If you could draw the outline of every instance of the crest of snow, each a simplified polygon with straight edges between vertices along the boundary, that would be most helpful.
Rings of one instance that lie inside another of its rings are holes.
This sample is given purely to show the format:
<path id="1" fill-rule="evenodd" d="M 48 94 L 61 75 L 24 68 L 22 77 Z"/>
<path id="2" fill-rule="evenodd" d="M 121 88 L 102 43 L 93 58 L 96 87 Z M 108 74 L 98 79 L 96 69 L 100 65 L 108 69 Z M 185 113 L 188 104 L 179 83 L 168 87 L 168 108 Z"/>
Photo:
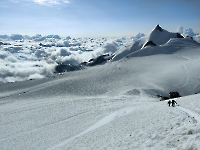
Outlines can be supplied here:
<path id="1" fill-rule="evenodd" d="M 152 30 L 152 31 L 149 36 L 148 41 L 153 41 L 153 43 L 155 43 L 157 45 L 162 45 L 168 42 L 171 38 L 175 38 L 177 37 L 177 33 L 173 33 L 163 29 L 158 25 Z"/>
<path id="2" fill-rule="evenodd" d="M 160 46 L 146 47 L 139 50 L 128 55 L 128 57 L 139 57 L 152 55 L 163 54 L 171 54 L 182 50 L 184 47 L 187 48 L 187 46 L 190 46 L 190 48 L 196 48 L 200 47 L 200 44 L 196 43 L 195 41 L 190 38 L 172 38 L 165 44 Z"/>
<path id="3" fill-rule="evenodd" d="M 115 52 L 115 55 L 111 61 L 117 61 L 123 58 L 131 53 L 140 49 L 141 49 L 144 43 L 147 42 L 148 37 L 145 36 L 145 37 L 142 36 L 141 38 L 135 41 L 134 42 L 133 44 L 129 45 L 124 48 L 122 48 Z"/>

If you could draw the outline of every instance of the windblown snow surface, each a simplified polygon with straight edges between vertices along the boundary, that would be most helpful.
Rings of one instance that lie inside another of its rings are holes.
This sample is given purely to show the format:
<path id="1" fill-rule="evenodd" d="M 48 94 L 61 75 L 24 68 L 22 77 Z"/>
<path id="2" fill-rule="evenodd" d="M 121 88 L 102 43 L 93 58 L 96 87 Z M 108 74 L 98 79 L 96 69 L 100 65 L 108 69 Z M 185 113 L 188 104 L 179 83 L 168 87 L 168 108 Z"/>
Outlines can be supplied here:
<path id="1" fill-rule="evenodd" d="M 194 150 L 200 148 L 200 95 L 195 93 L 200 93 L 200 47 L 198 43 L 189 38 L 173 38 L 162 45 L 156 46 L 148 46 L 135 51 L 129 54 L 125 52 L 126 55 L 120 60 L 123 53 L 120 49 L 118 60 L 101 65 L 74 72 L 69 72 L 63 75 L 57 75 L 47 78 L 11 83 L 0 83 L 0 150 L 41 150 L 45 149 L 50 150 L 88 150 L 92 149 L 123 150 L 131 149 L 138 150 Z M 178 106 L 169 108 L 166 101 L 161 101 L 154 95 L 159 94 L 167 96 L 170 91 L 178 91 L 182 97 L 177 99 Z"/>

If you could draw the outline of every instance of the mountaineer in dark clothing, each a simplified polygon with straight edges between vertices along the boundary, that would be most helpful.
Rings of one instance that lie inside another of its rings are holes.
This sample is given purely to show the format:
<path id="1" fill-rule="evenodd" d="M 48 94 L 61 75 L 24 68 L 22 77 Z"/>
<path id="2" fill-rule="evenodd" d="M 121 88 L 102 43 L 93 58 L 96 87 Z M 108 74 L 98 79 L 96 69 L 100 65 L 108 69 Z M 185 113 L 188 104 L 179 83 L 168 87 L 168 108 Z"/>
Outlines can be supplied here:
<path id="1" fill-rule="evenodd" d="M 170 99 L 168 102 L 170 108 L 171 103 L 172 103 Z"/>
<path id="2" fill-rule="evenodd" d="M 176 104 L 178 103 L 174 100 L 172 100 L 172 105 L 174 108 L 175 104 Z"/>

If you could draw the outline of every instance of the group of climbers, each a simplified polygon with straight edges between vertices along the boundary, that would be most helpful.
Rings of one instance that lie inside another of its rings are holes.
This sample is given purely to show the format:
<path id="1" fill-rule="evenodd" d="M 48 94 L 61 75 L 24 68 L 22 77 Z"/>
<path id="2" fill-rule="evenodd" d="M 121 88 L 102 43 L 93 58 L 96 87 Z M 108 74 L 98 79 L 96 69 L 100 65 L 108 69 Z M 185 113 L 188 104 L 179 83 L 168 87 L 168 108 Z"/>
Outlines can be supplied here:
<path id="1" fill-rule="evenodd" d="M 173 98 L 172 102 L 170 99 L 168 102 L 170 108 L 171 103 L 173 108 L 174 106 L 175 108 L 175 104 L 177 104 L 177 103 Z"/>

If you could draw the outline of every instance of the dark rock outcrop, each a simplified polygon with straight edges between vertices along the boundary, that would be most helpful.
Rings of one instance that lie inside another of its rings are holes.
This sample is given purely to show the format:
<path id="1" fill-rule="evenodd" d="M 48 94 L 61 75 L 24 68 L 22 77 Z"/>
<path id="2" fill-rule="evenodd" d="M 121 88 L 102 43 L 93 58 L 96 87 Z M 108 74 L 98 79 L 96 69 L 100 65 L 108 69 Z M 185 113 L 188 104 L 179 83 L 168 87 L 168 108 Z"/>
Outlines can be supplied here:
<path id="1" fill-rule="evenodd" d="M 160 101 L 166 100 L 170 98 L 169 97 L 165 97 L 160 95 L 156 95 L 156 97 L 160 98 Z"/>
<path id="2" fill-rule="evenodd" d="M 143 46 L 145 47 L 149 45 L 152 46 L 156 46 L 156 45 L 153 41 L 149 41 Z"/>
<path id="3" fill-rule="evenodd" d="M 160 96 L 161 100 L 168 100 L 169 98 L 170 97 L 166 97 L 162 96 L 161 98 Z"/>
<path id="4" fill-rule="evenodd" d="M 170 99 L 171 98 L 176 98 L 181 97 L 179 93 L 177 92 L 169 92 Z"/>
<path id="5" fill-rule="evenodd" d="M 185 38 L 179 33 L 177 33 L 177 38 Z"/>
<path id="6" fill-rule="evenodd" d="M 162 33 L 163 30 L 160 26 L 159 24 L 158 24 L 155 29 L 161 31 Z"/>
<path id="7" fill-rule="evenodd" d="M 106 62 L 107 61 L 112 59 L 114 55 L 104 54 L 102 55 L 101 55 L 96 58 L 92 58 L 86 62 L 82 62 L 80 65 L 91 66 L 99 65 Z"/>
<path id="8" fill-rule="evenodd" d="M 55 67 L 55 69 L 56 73 L 60 73 L 64 72 L 75 71 L 82 69 L 83 69 L 83 67 L 78 65 L 63 64 L 62 64 L 58 65 Z"/>
<path id="9" fill-rule="evenodd" d="M 64 72 L 75 71 L 83 69 L 86 67 L 91 66 L 99 65 L 106 62 L 106 61 L 111 59 L 113 56 L 114 55 L 104 54 L 97 57 L 98 58 L 93 58 L 88 61 L 83 62 L 79 64 L 58 64 L 55 68 L 55 73 L 60 73 Z"/>
<path id="10" fill-rule="evenodd" d="M 88 66 L 94 66 L 102 63 L 107 61 L 107 58 L 106 60 L 102 54 L 101 56 L 100 56 L 95 59 L 89 61 Z"/>
<path id="11" fill-rule="evenodd" d="M 194 39 L 190 36 L 187 36 L 187 38 L 191 38 L 192 40 Z"/>

